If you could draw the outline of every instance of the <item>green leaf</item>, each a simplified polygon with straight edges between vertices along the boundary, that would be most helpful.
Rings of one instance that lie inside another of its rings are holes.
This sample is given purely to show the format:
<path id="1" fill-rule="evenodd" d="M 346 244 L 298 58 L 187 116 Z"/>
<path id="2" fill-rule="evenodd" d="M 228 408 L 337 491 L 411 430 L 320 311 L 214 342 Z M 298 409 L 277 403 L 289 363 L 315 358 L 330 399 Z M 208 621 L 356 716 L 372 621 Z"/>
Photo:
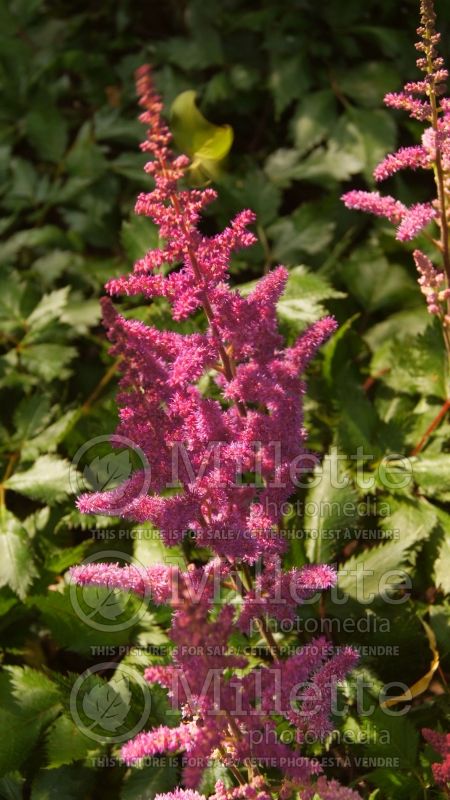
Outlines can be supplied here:
<path id="1" fill-rule="evenodd" d="M 38 575 L 30 545 L 30 540 L 20 521 L 9 512 L 3 509 L 0 513 L 0 586 L 8 586 L 23 600 L 33 579 Z"/>
<path id="2" fill-rule="evenodd" d="M 215 793 L 215 786 L 218 781 L 221 781 L 227 788 L 231 788 L 234 785 L 227 768 L 218 760 L 207 766 L 202 775 L 201 783 L 199 788 L 199 792 L 207 797 Z"/>
<path id="3" fill-rule="evenodd" d="M 414 547 L 430 536 L 438 521 L 437 516 L 432 506 L 424 501 L 407 498 L 398 498 L 390 497 L 389 502 L 390 514 L 383 517 L 382 528 L 389 540 L 387 542 L 363 551 L 353 556 L 341 566 L 338 575 L 338 586 L 350 596 L 365 604 L 378 597 L 381 592 L 385 595 L 395 591 L 397 586 L 402 584 L 405 574 L 410 572 L 415 560 Z"/>
<path id="4" fill-rule="evenodd" d="M 57 718 L 48 731 L 46 741 L 47 756 L 50 768 L 54 768 L 86 758 L 90 751 L 98 748 L 98 744 L 85 736 L 79 728 L 68 715 L 64 714 Z"/>
<path id="5" fill-rule="evenodd" d="M 4 271 L 0 276 L 0 329 L 7 333 L 11 332 L 18 328 L 24 326 L 24 320 L 26 312 L 25 307 L 25 287 L 20 283 L 17 275 Z"/>
<path id="6" fill-rule="evenodd" d="M 243 176 L 238 176 L 227 173 L 220 176 L 219 190 L 223 202 L 227 200 L 227 194 L 231 195 L 232 207 L 248 207 L 257 215 L 257 227 L 268 225 L 276 219 L 281 201 L 281 192 L 261 169 L 252 168 Z"/>
<path id="7" fill-rule="evenodd" d="M 55 163 L 59 162 L 64 153 L 67 146 L 68 134 L 68 126 L 65 118 L 51 102 L 50 98 L 46 98 L 34 103 L 26 118 L 26 127 L 27 137 L 40 158 Z"/>
<path id="8" fill-rule="evenodd" d="M 207 173 L 214 173 L 221 161 L 227 156 L 233 141 L 233 131 L 230 125 L 217 126 L 206 120 L 199 110 L 196 104 L 196 91 L 188 90 L 178 95 L 172 104 L 170 112 L 171 127 L 177 147 L 191 157 L 193 170 L 199 168 Z"/>
<path id="9" fill-rule="evenodd" d="M 27 319 L 27 324 L 33 333 L 47 327 L 51 321 L 61 319 L 62 314 L 67 304 L 69 288 L 66 287 L 43 295 L 41 299 Z"/>
<path id="10" fill-rule="evenodd" d="M 289 104 L 294 100 L 302 96 L 309 87 L 310 81 L 307 60 L 304 53 L 298 52 L 294 55 L 289 57 L 284 54 L 280 55 L 274 54 L 273 61 L 273 66 L 269 78 L 269 86 L 275 99 L 275 108 L 276 116 L 279 117 Z"/>
<path id="11" fill-rule="evenodd" d="M 347 70 L 339 75 L 337 80 L 341 91 L 362 106 L 377 109 L 382 105 L 384 96 L 387 92 L 398 90 L 399 86 L 398 71 L 388 63 L 381 61 L 362 61 L 356 70 Z"/>
<path id="12" fill-rule="evenodd" d="M 0 779 L 0 797 L 4 800 L 23 800 L 23 791 L 22 791 L 24 779 L 19 773 L 12 773 L 11 775 L 7 775 Z"/>
<path id="13" fill-rule="evenodd" d="M 124 592 L 116 592 L 108 588 L 92 587 L 80 587 L 73 591 L 67 585 L 62 592 L 49 592 L 44 596 L 33 595 L 27 602 L 40 611 L 45 625 L 50 629 L 52 636 L 59 646 L 78 653 L 91 654 L 93 648 L 101 646 L 117 647 L 128 643 L 142 615 L 147 613 L 144 601 Z M 152 618 L 146 616 L 146 624 L 151 628 Z M 105 606 L 106 616 L 103 612 Z M 120 607 L 120 613 L 116 613 Z"/>
<path id="14" fill-rule="evenodd" d="M 5 484 L 6 487 L 33 499 L 42 500 L 46 502 L 56 502 L 60 501 L 73 492 L 69 479 L 70 462 L 53 455 L 43 455 L 27 470 L 14 473 Z"/>
<path id="15" fill-rule="evenodd" d="M 288 188 L 295 178 L 296 173 L 296 169 L 300 159 L 298 152 L 294 149 L 284 148 L 279 148 L 268 157 L 265 166 L 266 173 L 271 181 L 280 188 Z"/>
<path id="16" fill-rule="evenodd" d="M 397 768 L 390 767 L 380 767 L 380 768 L 366 774 L 365 777 L 367 781 L 378 786 L 383 793 L 383 798 L 396 798 L 396 800 L 420 800 L 423 796 L 423 791 L 417 779 L 417 776 L 406 773 Z M 393 763 L 387 761 L 388 755 L 386 758 L 386 763 Z"/>
<path id="17" fill-rule="evenodd" d="M 327 299 L 344 297 L 342 293 L 332 288 L 326 280 L 316 274 L 310 273 L 303 265 L 290 270 L 285 292 L 277 305 L 277 311 L 280 318 L 285 323 L 295 332 L 301 331 L 309 324 L 327 313 L 322 301 Z"/>
<path id="18" fill-rule="evenodd" d="M 129 221 L 123 222 L 121 232 L 121 239 L 122 245 L 128 258 L 133 262 L 143 257 L 148 250 L 158 246 L 159 240 L 158 230 L 153 222 L 146 217 L 134 215 Z"/>
<path id="19" fill-rule="evenodd" d="M 51 707 L 59 705 L 61 698 L 60 692 L 58 688 L 47 675 L 35 669 L 29 667 L 8 666 L 4 667 L 10 676 L 13 696 L 22 710 L 30 714 L 37 714 Z"/>
<path id="20" fill-rule="evenodd" d="M 132 529 L 132 535 L 134 543 L 134 556 L 138 563 L 146 567 L 154 564 L 167 563 L 185 569 L 185 558 L 181 546 L 177 546 L 168 548 L 163 542 L 159 531 L 153 527 L 151 523 L 147 522 L 139 525 Z"/>
<path id="21" fill-rule="evenodd" d="M 442 501 L 450 501 L 450 454 L 444 453 L 434 455 L 420 455 L 411 459 L 411 463 L 413 478 L 415 483 L 423 492 L 427 496 L 433 497 Z"/>
<path id="22" fill-rule="evenodd" d="M 124 451 L 120 453 L 109 453 L 102 457 L 98 456 L 91 461 L 83 470 L 83 478 L 89 489 L 96 491 L 107 491 L 115 487 L 129 478 L 132 472 L 132 463 L 129 451 Z"/>
<path id="23" fill-rule="evenodd" d="M 387 714 L 380 708 L 376 708 L 372 714 L 363 719 L 363 726 L 371 743 L 366 746 L 371 755 L 395 757 L 399 759 L 399 769 L 415 769 L 419 739 L 419 735 L 411 721 L 405 716 Z"/>
<path id="24" fill-rule="evenodd" d="M 308 537 L 306 543 L 306 552 L 310 562 L 315 563 L 328 563 L 333 560 L 336 555 L 339 543 L 352 538 L 351 530 L 358 525 L 358 515 L 357 508 L 358 494 L 354 487 L 349 473 L 343 466 L 335 448 L 331 453 L 326 455 L 320 467 L 316 467 L 313 477 L 316 483 L 314 487 L 308 491 L 305 502 L 304 528 Z"/>
<path id="25" fill-rule="evenodd" d="M 437 557 L 434 563 L 434 573 L 436 586 L 442 590 L 446 594 L 450 594 L 450 540 L 448 523 L 450 523 L 450 517 L 446 514 L 446 526 L 443 531 L 443 538 L 439 548 Z"/>
<path id="26" fill-rule="evenodd" d="M 327 248 L 333 238 L 335 223 L 331 220 L 323 217 L 327 210 L 322 204 L 314 203 L 304 203 L 287 218 L 281 218 L 268 229 L 269 236 L 274 240 L 273 253 L 274 260 L 286 263 L 295 263 L 306 254 L 314 255 L 323 251 Z"/>
<path id="27" fill-rule="evenodd" d="M 100 147 L 96 144 L 92 124 L 88 121 L 83 124 L 79 131 L 75 142 L 71 147 L 65 161 L 65 165 L 67 170 L 71 175 L 88 179 L 91 184 L 106 172 L 108 165 Z"/>
<path id="28" fill-rule="evenodd" d="M 336 100 L 332 91 L 327 89 L 307 95 L 299 105 L 291 124 L 291 131 L 294 138 L 295 146 L 299 155 L 303 155 L 321 142 L 335 125 L 336 115 Z"/>
<path id="29" fill-rule="evenodd" d="M 45 343 L 41 344 L 27 345 L 21 352 L 21 360 L 23 365 L 29 372 L 32 375 L 47 382 L 56 379 L 65 380 L 70 374 L 68 366 L 78 353 L 74 347 L 58 344 Z M 19 363 L 17 355 L 11 361 L 13 366 L 17 367 Z"/>
<path id="30" fill-rule="evenodd" d="M 382 379 L 386 384 L 396 390 L 414 394 L 421 394 L 447 399 L 447 359 L 442 334 L 439 326 L 433 321 L 423 333 L 411 340 L 403 341 L 392 341 L 388 343 L 375 354 L 371 366 L 371 373 L 380 372 L 386 369 Z"/>
<path id="31" fill-rule="evenodd" d="M 54 451 L 59 443 L 63 440 L 66 433 L 70 428 L 74 420 L 77 416 L 77 410 L 70 410 L 65 413 L 60 415 L 56 421 L 43 430 L 36 436 L 30 439 L 23 444 L 21 453 L 23 461 L 30 461 L 37 458 L 40 453 L 44 452 L 48 453 Z M 55 414 L 55 408 L 51 410 Z M 56 411 L 58 412 L 57 406 Z"/>
<path id="32" fill-rule="evenodd" d="M 360 138 L 360 150 L 364 176 L 369 183 L 373 183 L 373 171 L 375 167 L 384 157 L 388 153 L 395 149 L 396 139 L 396 125 L 390 114 L 383 110 L 373 110 L 369 111 L 353 108 L 347 111 L 348 118 L 355 127 Z"/>
<path id="33" fill-rule="evenodd" d="M 49 401 L 48 397 L 35 394 L 30 397 L 24 397 L 19 404 L 14 413 L 14 423 L 16 428 L 15 437 L 20 441 L 25 441 L 36 435 L 45 425 L 48 421 L 49 417 Z"/>
<path id="34" fill-rule="evenodd" d="M 390 262 L 384 255 L 381 249 L 377 246 L 371 247 L 366 245 L 354 250 L 349 258 L 342 263 L 339 272 L 349 290 L 363 307 L 366 312 L 370 312 L 402 306 L 412 303 L 416 304 L 419 299 L 417 288 L 417 284 L 404 267 Z"/>
<path id="35" fill-rule="evenodd" d="M 56 769 L 40 771 L 32 783 L 31 800 L 65 800 L 82 800 L 82 798 L 93 797 L 92 792 L 94 787 L 95 775 L 94 771 L 78 766 L 62 766 Z"/>
<path id="36" fill-rule="evenodd" d="M 152 800 L 158 794 L 168 792 L 174 789 L 178 782 L 178 772 L 176 768 L 173 764 L 164 762 L 168 762 L 168 758 L 161 758 L 162 766 L 149 766 L 142 769 L 134 769 L 128 772 L 123 784 L 120 796 L 120 800 Z"/>
<path id="37" fill-rule="evenodd" d="M 0 741 L 0 777 L 16 769 L 20 768 L 23 762 L 30 757 L 43 728 L 51 722 L 60 709 L 59 699 L 53 687 L 47 692 L 48 686 L 44 686 L 45 677 L 40 673 L 30 679 L 30 673 L 37 671 L 25 669 L 21 677 L 21 668 L 10 668 L 14 673 L 14 677 L 18 685 L 29 687 L 31 681 L 32 699 L 29 703 L 26 697 L 20 697 L 20 702 L 13 696 L 10 676 L 4 671 L 0 676 L 0 725 L 4 733 Z M 41 689 L 37 685 L 40 681 L 42 676 Z"/>

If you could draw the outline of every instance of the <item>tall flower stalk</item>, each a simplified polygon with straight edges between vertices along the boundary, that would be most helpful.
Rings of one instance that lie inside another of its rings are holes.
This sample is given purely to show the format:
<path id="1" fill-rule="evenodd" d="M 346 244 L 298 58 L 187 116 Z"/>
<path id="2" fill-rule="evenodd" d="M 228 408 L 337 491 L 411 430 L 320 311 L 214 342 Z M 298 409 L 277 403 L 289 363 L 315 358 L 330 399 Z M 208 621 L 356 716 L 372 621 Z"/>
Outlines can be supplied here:
<path id="1" fill-rule="evenodd" d="M 184 156 L 175 156 L 170 147 L 170 133 L 161 116 L 162 104 L 154 89 L 150 68 L 144 67 L 137 72 L 137 88 L 148 136 L 141 148 L 152 156 L 145 169 L 155 180 L 154 191 L 138 196 L 136 212 L 150 217 L 159 227 L 162 244 L 137 261 L 131 274 L 107 282 L 110 295 L 143 295 L 147 298 L 165 297 L 176 322 L 203 311 L 204 332 L 189 334 L 161 330 L 121 316 L 108 298 L 103 300 L 103 319 L 122 374 L 119 393 L 120 421 L 117 433 L 138 444 L 152 468 L 139 470 L 114 490 L 80 496 L 78 506 L 84 512 L 119 515 L 135 521 L 152 521 L 168 546 L 183 542 L 188 531 L 212 555 L 208 562 L 182 570 L 162 564 L 144 570 L 116 564 L 86 564 L 72 569 L 72 579 L 82 585 L 99 585 L 132 591 L 173 607 L 171 638 L 174 645 L 171 662 L 146 669 L 146 681 L 164 686 L 181 716 L 178 726 L 144 730 L 122 747 L 122 760 L 131 765 L 157 753 L 181 753 L 185 791 L 179 790 L 173 796 L 193 798 L 210 759 L 221 759 L 236 780 L 233 790 L 217 783 L 216 800 L 245 797 L 266 800 L 279 791 L 285 799 L 301 788 L 303 798 L 313 797 L 318 777 L 322 797 L 355 799 L 360 795 L 322 776 L 320 763 L 305 753 L 306 743 L 329 735 L 337 686 L 358 659 L 350 646 L 335 652 L 324 636 L 291 650 L 284 647 L 268 620 L 295 620 L 298 606 L 336 583 L 336 572 L 324 564 L 282 571 L 282 557 L 288 542 L 280 527 L 282 505 L 296 489 L 296 478 L 307 465 L 301 400 L 306 388 L 301 375 L 316 351 L 337 327 L 330 316 L 317 322 L 290 347 L 285 347 L 277 328 L 276 305 L 289 275 L 283 266 L 264 276 L 246 298 L 230 287 L 228 271 L 232 250 L 252 245 L 256 238 L 247 228 L 255 220 L 252 211 L 242 211 L 224 231 L 208 238 L 198 228 L 201 210 L 217 197 L 213 189 L 188 189 L 183 182 L 190 161 Z M 230 649 L 230 636 L 238 629 L 250 644 L 261 637 L 267 645 L 267 658 L 252 670 L 248 655 Z M 280 737 L 280 720 L 290 732 L 289 742 Z"/>
<path id="2" fill-rule="evenodd" d="M 437 31 L 433 0 L 422 0 L 420 4 L 421 24 L 417 31 L 420 38 L 415 45 L 420 54 L 416 62 L 423 75 L 423 79 L 405 84 L 403 91 L 385 95 L 385 104 L 392 108 L 406 110 L 412 118 L 427 124 L 420 145 L 403 148 L 388 156 L 375 168 L 374 175 L 376 181 L 381 182 L 403 169 L 425 169 L 433 172 L 436 191 L 434 200 L 408 207 L 389 195 L 381 195 L 377 192 L 351 191 L 344 195 L 343 199 L 347 207 L 368 212 L 385 217 L 396 226 L 396 238 L 401 241 L 410 241 L 423 232 L 437 256 L 433 259 L 419 249 L 414 250 L 413 256 L 418 272 L 418 281 L 427 303 L 428 311 L 440 319 L 444 341 L 450 365 L 450 242 L 449 238 L 450 208 L 450 99 L 445 96 L 448 73 L 437 49 L 441 37 Z M 434 233 L 437 225 L 439 236 Z"/>

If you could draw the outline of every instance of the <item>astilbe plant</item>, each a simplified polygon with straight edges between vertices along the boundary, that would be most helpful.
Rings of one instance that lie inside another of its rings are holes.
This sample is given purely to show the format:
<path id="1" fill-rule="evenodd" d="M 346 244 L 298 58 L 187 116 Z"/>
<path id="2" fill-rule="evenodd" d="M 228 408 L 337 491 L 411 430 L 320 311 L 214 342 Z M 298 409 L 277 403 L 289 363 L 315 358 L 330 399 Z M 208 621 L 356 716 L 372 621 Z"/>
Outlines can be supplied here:
<path id="1" fill-rule="evenodd" d="M 441 757 L 441 761 L 432 764 L 432 771 L 436 784 L 450 789 L 450 733 L 440 733 L 428 728 L 422 728 L 422 734 L 426 740 L 431 746 Z"/>
<path id="2" fill-rule="evenodd" d="M 374 177 L 377 182 L 382 182 L 404 169 L 424 169 L 433 172 L 437 194 L 431 202 L 417 203 L 409 207 L 390 195 L 382 195 L 376 191 L 369 192 L 356 190 L 350 191 L 343 196 L 344 202 L 349 208 L 368 212 L 386 218 L 396 226 L 396 238 L 401 241 L 411 241 L 423 232 L 436 254 L 434 261 L 420 249 L 415 249 L 413 255 L 419 276 L 418 281 L 430 314 L 437 316 L 441 322 L 446 350 L 450 360 L 450 240 L 449 235 L 450 213 L 450 98 L 445 96 L 448 73 L 437 50 L 440 34 L 436 32 L 433 0 L 422 0 L 420 7 L 421 13 L 421 26 L 417 29 L 420 39 L 415 45 L 420 54 L 416 64 L 424 74 L 423 79 L 405 84 L 403 91 L 385 95 L 385 104 L 389 107 L 407 111 L 412 118 L 426 124 L 420 145 L 404 147 L 386 157 L 374 170 Z M 438 228 L 439 236 L 435 237 L 432 225 Z"/>
<path id="3" fill-rule="evenodd" d="M 167 298 L 175 321 L 202 310 L 206 319 L 205 332 L 188 334 L 159 330 L 118 314 L 109 299 L 103 300 L 103 318 L 121 369 L 120 422 L 117 433 L 138 444 L 153 469 L 137 471 L 117 489 L 80 496 L 78 506 L 86 513 L 117 514 L 134 521 L 152 521 L 168 546 L 181 542 L 188 531 L 211 553 L 211 560 L 202 566 L 188 565 L 186 571 L 164 564 L 148 567 L 90 564 L 72 568 L 71 578 L 80 584 L 107 586 L 131 591 L 173 608 L 170 636 L 174 644 L 171 664 L 149 666 L 144 675 L 149 683 L 164 686 L 181 714 L 178 726 L 144 730 L 122 747 L 122 759 L 131 766 L 147 756 L 169 752 L 182 754 L 184 787 L 167 796 L 179 800 L 197 800 L 202 774 L 211 759 L 219 759 L 228 767 L 237 784 L 231 789 L 217 783 L 215 800 L 246 798 L 265 800 L 279 790 L 284 798 L 300 787 L 304 798 L 311 798 L 317 789 L 323 798 L 358 798 L 358 793 L 322 776 L 320 762 L 305 755 L 307 741 L 323 739 L 332 729 L 330 717 L 337 687 L 358 659 L 350 646 L 336 652 L 324 636 L 311 641 L 284 657 L 267 619 L 294 620 L 298 605 L 337 582 L 333 567 L 316 564 L 283 572 L 281 559 L 288 543 L 280 528 L 280 508 L 293 492 L 297 471 L 305 466 L 305 433 L 302 416 L 303 372 L 318 348 L 337 327 L 332 317 L 324 318 L 308 329 L 292 347 L 285 347 L 277 328 L 276 305 L 289 275 L 282 266 L 262 278 L 247 298 L 230 288 L 228 271 L 231 253 L 256 241 L 248 226 L 255 219 L 251 211 L 242 211 L 223 232 L 208 238 L 198 230 L 200 212 L 217 197 L 213 189 L 189 189 L 182 182 L 190 163 L 185 156 L 175 156 L 170 148 L 170 133 L 161 116 L 161 101 L 154 91 L 150 69 L 144 66 L 137 73 L 137 88 L 148 133 L 142 148 L 153 157 L 144 169 L 154 177 L 154 191 L 138 196 L 136 210 L 158 224 L 163 244 L 136 262 L 132 274 L 108 282 L 109 294 Z M 242 636 L 257 631 L 266 643 L 268 660 L 251 670 L 248 656 L 230 649 L 230 635 L 239 628 Z M 292 733 L 288 743 L 277 736 L 280 720 Z M 173 493 L 173 458 L 179 456 L 177 492 Z M 252 482 L 241 480 L 247 474 L 259 476 Z"/>

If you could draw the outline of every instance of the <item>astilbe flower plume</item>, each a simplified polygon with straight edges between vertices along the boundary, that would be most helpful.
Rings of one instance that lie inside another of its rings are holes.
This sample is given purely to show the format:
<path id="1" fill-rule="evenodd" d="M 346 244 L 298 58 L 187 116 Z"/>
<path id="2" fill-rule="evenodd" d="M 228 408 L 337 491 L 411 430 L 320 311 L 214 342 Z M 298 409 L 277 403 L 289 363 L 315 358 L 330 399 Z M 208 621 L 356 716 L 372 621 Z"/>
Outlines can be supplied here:
<path id="1" fill-rule="evenodd" d="M 287 269 L 279 267 L 260 280 L 253 292 L 245 298 L 229 287 L 227 271 L 232 250 L 252 244 L 256 240 L 246 227 L 255 217 L 250 211 L 241 212 L 225 231 L 212 237 L 203 236 L 197 228 L 200 210 L 216 197 L 213 189 L 178 189 L 177 182 L 187 169 L 187 158 L 174 157 L 168 146 L 170 135 L 160 116 L 161 103 L 154 93 L 148 70 L 139 71 L 138 90 L 145 110 L 140 119 L 151 127 L 142 148 L 155 156 L 146 168 L 155 178 L 155 190 L 138 198 L 136 212 L 150 216 L 159 226 L 165 247 L 151 251 L 136 263 L 132 274 L 108 282 L 109 293 L 167 297 L 178 320 L 203 307 L 209 324 L 206 332 L 187 335 L 160 330 L 121 316 L 106 298 L 103 302 L 103 318 L 116 355 L 121 357 L 120 423 L 116 433 L 138 443 L 151 464 L 150 495 L 142 492 L 143 476 L 138 473 L 115 490 L 80 496 L 78 506 L 85 513 L 115 514 L 120 496 L 122 517 L 138 521 L 150 520 L 160 529 L 167 545 L 180 542 L 187 530 L 194 531 L 199 544 L 209 546 L 222 556 L 253 561 L 260 555 L 281 552 L 286 544 L 275 532 L 282 503 L 292 494 L 291 466 L 303 458 L 305 433 L 302 421 L 303 382 L 299 376 L 319 347 L 337 327 L 332 317 L 317 322 L 292 347 L 283 349 L 276 321 L 276 304 L 287 281 Z M 226 405 L 201 393 L 198 385 L 199 378 L 212 369 Z M 157 493 L 173 482 L 173 452 L 182 454 L 177 460 L 179 492 L 166 498 Z M 259 471 L 261 488 L 237 484 L 236 476 L 254 472 Z M 166 275 L 161 269 L 162 264 L 180 265 Z M 217 460 L 211 443 L 216 443 Z"/>
<path id="2" fill-rule="evenodd" d="M 450 733 L 440 733 L 428 728 L 422 728 L 422 734 L 426 740 L 437 753 L 441 756 L 442 760 L 433 764 L 432 769 L 434 778 L 437 784 L 444 786 L 450 786 Z"/>
<path id="3" fill-rule="evenodd" d="M 430 202 L 418 203 L 408 207 L 389 195 L 382 195 L 376 191 L 351 190 L 342 196 L 347 208 L 364 211 L 387 218 L 396 228 L 396 239 L 409 242 L 425 231 L 437 251 L 443 267 L 436 269 L 427 255 L 417 248 L 414 253 L 414 259 L 419 272 L 419 284 L 426 297 L 428 312 L 439 317 L 443 326 L 445 344 L 450 358 L 450 252 L 449 229 L 450 179 L 450 100 L 445 95 L 448 73 L 437 50 L 440 36 L 435 27 L 435 15 L 432 0 L 421 0 L 421 26 L 417 29 L 420 38 L 416 45 L 420 55 L 416 63 L 424 75 L 422 80 L 407 83 L 401 92 L 386 94 L 385 103 L 388 107 L 407 111 L 411 117 L 427 124 L 420 145 L 400 148 L 397 152 L 387 155 L 374 171 L 374 177 L 377 182 L 382 182 L 404 169 L 423 169 L 433 172 L 436 186 L 436 198 Z M 437 223 L 440 234 L 439 240 L 433 238 L 433 231 L 429 223 Z"/>
<path id="4" fill-rule="evenodd" d="M 293 492 L 295 476 L 306 460 L 302 407 L 305 385 L 301 375 L 314 355 L 337 327 L 330 316 L 311 326 L 291 347 L 284 347 L 276 322 L 276 306 L 289 274 L 280 266 L 262 278 L 246 298 L 230 287 L 228 271 L 232 252 L 256 241 L 248 226 L 255 220 L 252 211 L 242 211 L 224 231 L 208 238 L 198 228 L 201 211 L 217 197 L 213 189 L 188 189 L 182 183 L 190 161 L 184 156 L 175 156 L 170 147 L 170 133 L 161 116 L 162 104 L 155 92 L 148 66 L 137 72 L 137 88 L 148 133 L 142 148 L 153 157 L 145 168 L 155 181 L 154 191 L 138 196 L 136 212 L 150 217 L 160 229 L 161 244 L 135 263 L 133 273 L 107 282 L 109 294 L 166 298 L 176 322 L 202 310 L 208 323 L 204 332 L 188 334 L 158 329 L 120 315 L 109 299 L 103 299 L 103 319 L 122 374 L 119 393 L 120 419 L 117 435 L 136 443 L 152 468 L 134 471 L 133 475 L 113 490 L 82 495 L 77 502 L 82 512 L 118 515 L 137 522 L 150 521 L 160 531 L 167 546 L 181 543 L 188 531 L 213 554 L 208 563 L 183 569 L 162 564 L 145 568 L 129 565 L 88 563 L 71 569 L 71 579 L 77 583 L 124 590 L 172 607 L 170 637 L 174 645 L 171 663 L 148 666 L 145 679 L 166 688 L 172 703 L 180 713 L 179 725 L 144 730 L 122 747 L 122 760 L 131 765 L 146 757 L 167 752 L 182 754 L 184 787 L 166 796 L 170 800 L 200 800 L 196 791 L 210 759 L 220 758 L 239 782 L 231 791 L 218 782 L 214 800 L 270 800 L 273 788 L 259 772 L 266 766 L 283 770 L 283 798 L 299 788 L 312 791 L 321 766 L 302 752 L 308 733 L 320 740 L 332 730 L 331 714 L 336 688 L 356 662 L 358 654 L 349 646 L 336 653 L 324 637 L 309 642 L 284 659 L 267 621 L 295 620 L 298 605 L 336 584 L 336 571 L 327 565 L 312 565 L 283 572 L 280 557 L 287 544 L 278 529 L 282 505 Z M 231 647 L 232 634 L 248 635 L 256 631 L 265 641 L 274 663 L 250 670 L 249 658 Z M 280 715 L 292 729 L 292 746 L 278 739 L 277 727 Z M 321 775 L 321 786 L 330 788 L 327 797 L 358 797 L 351 789 L 344 796 Z M 223 602 L 231 588 L 235 593 L 234 602 Z M 248 474 L 259 480 L 243 481 Z"/>

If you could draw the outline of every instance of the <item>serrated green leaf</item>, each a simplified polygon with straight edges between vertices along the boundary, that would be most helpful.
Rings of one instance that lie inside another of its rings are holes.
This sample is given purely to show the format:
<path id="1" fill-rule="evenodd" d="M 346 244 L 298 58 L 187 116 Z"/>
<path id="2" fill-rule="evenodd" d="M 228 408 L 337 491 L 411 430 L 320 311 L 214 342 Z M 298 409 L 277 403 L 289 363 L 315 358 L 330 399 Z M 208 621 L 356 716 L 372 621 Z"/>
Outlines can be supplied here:
<path id="1" fill-rule="evenodd" d="M 294 332 L 299 332 L 312 322 L 317 320 L 327 312 L 322 300 L 345 296 L 340 292 L 336 290 L 324 279 L 315 274 L 310 273 L 305 267 L 300 266 L 291 269 L 285 291 L 277 305 L 277 311 L 281 320 L 287 323 Z"/>
<path id="2" fill-rule="evenodd" d="M 450 541 L 449 530 L 448 526 L 444 531 L 444 536 L 439 548 L 437 557 L 434 563 L 434 571 L 436 586 L 442 590 L 446 594 L 450 594 Z M 448 518 L 448 522 L 450 522 L 450 518 Z"/>
<path id="3" fill-rule="evenodd" d="M 0 724 L 4 733 L 0 740 L 0 776 L 3 776 L 20 767 L 30 756 L 37 742 L 43 728 L 52 721 L 59 710 L 59 701 L 53 690 L 49 692 L 41 691 L 35 687 L 33 701 L 29 705 L 26 698 L 21 699 L 22 705 L 17 702 L 12 693 L 11 679 L 4 671 L 0 676 Z M 29 674 L 24 680 L 29 681 Z M 20 681 L 19 677 L 16 671 L 16 677 Z"/>
<path id="4" fill-rule="evenodd" d="M 383 517 L 381 524 L 387 538 L 387 542 L 363 551 L 353 556 L 341 566 L 338 575 L 338 586 L 350 596 L 365 604 L 377 598 L 381 591 L 385 594 L 395 590 L 395 586 L 402 584 L 405 573 L 410 572 L 415 560 L 414 547 L 429 536 L 438 523 L 438 518 L 431 505 L 423 501 L 407 498 L 400 498 L 389 497 L 389 504 L 391 513 Z"/>
<path id="5" fill-rule="evenodd" d="M 63 311 L 67 304 L 69 288 L 65 286 L 63 289 L 59 289 L 44 295 L 28 317 L 26 322 L 32 334 L 48 326 L 51 321 L 60 319 Z"/>
<path id="6" fill-rule="evenodd" d="M 42 455 L 29 469 L 14 473 L 5 484 L 6 487 L 33 499 L 42 500 L 46 502 L 56 502 L 60 501 L 73 492 L 69 479 L 70 462 L 53 455 Z"/>
<path id="7" fill-rule="evenodd" d="M 37 378 L 46 381 L 51 381 L 55 379 L 63 380 L 70 375 L 69 365 L 77 355 L 77 351 L 74 347 L 58 344 L 45 343 L 28 345 L 21 351 L 21 363 L 29 373 Z M 16 352 L 11 360 L 13 366 L 16 367 L 20 364 Z"/>
<path id="8" fill-rule="evenodd" d="M 406 304 L 419 300 L 416 282 L 403 266 L 390 263 L 378 246 L 370 247 L 366 246 L 354 250 L 349 258 L 344 261 L 340 267 L 340 274 L 349 290 L 356 298 L 366 311 L 376 311 Z"/>
<path id="9" fill-rule="evenodd" d="M 16 428 L 15 437 L 20 441 L 25 441 L 36 435 L 47 423 L 49 418 L 50 402 L 48 397 L 35 394 L 30 397 L 24 397 L 15 410 L 14 415 L 14 423 Z"/>
<path id="10" fill-rule="evenodd" d="M 438 325 L 431 323 L 423 333 L 413 339 L 402 340 L 396 339 L 389 341 L 374 354 L 371 365 L 371 374 L 383 373 L 381 380 L 396 391 L 433 396 L 446 399 L 447 395 L 447 359 L 442 334 Z"/>
<path id="11" fill-rule="evenodd" d="M 174 789 L 178 781 L 178 772 L 175 766 L 169 763 L 163 763 L 168 760 L 163 758 L 161 766 L 149 766 L 139 770 L 135 769 L 129 772 L 125 778 L 121 791 L 120 800 L 152 800 L 158 794 L 168 792 Z"/>
<path id="12" fill-rule="evenodd" d="M 29 587 L 38 573 L 33 558 L 33 554 L 30 547 L 30 539 L 20 521 L 9 512 L 3 509 L 0 513 L 0 586 L 9 586 L 21 599 L 25 598 Z"/>
<path id="13" fill-rule="evenodd" d="M 32 714 L 37 714 L 59 704 L 61 700 L 60 692 L 58 688 L 48 676 L 37 670 L 29 667 L 7 666 L 5 668 L 10 676 L 12 689 L 12 693 L 19 707 L 25 712 Z"/>
<path id="14" fill-rule="evenodd" d="M 54 768 L 73 763 L 73 762 L 86 758 L 90 751 L 98 748 L 98 744 L 87 738 L 68 715 L 64 714 L 55 720 L 48 731 L 46 739 L 46 747 L 49 767 Z"/>
<path id="15" fill-rule="evenodd" d="M 83 696 L 82 705 L 83 711 L 89 722 L 99 726 L 102 730 L 110 732 L 116 732 L 123 722 L 128 714 L 130 705 L 131 694 L 128 689 L 128 694 L 125 698 L 118 694 L 110 684 L 95 685 L 87 692 Z"/>
<path id="16" fill-rule="evenodd" d="M 306 552 L 310 562 L 315 563 L 329 563 L 336 555 L 339 544 L 343 545 L 343 540 L 352 538 L 351 530 L 358 525 L 358 515 L 357 508 L 358 494 L 352 482 L 349 472 L 343 467 L 336 450 L 326 455 L 320 467 L 316 468 L 313 477 L 317 485 L 308 491 L 305 501 L 304 528 L 307 536 L 306 545 Z"/>
<path id="17" fill-rule="evenodd" d="M 431 497 L 444 501 L 450 501 L 450 454 L 443 453 L 435 455 L 420 455 L 411 459 L 411 466 L 414 483 L 419 486 L 425 495 Z"/>
<path id="18" fill-rule="evenodd" d="M 21 452 L 24 461 L 30 461 L 37 458 L 42 452 L 50 453 L 54 451 L 59 443 L 63 440 L 67 432 L 71 427 L 78 414 L 78 410 L 70 410 L 58 417 L 56 421 L 43 430 L 36 436 L 30 439 L 23 444 Z"/>

